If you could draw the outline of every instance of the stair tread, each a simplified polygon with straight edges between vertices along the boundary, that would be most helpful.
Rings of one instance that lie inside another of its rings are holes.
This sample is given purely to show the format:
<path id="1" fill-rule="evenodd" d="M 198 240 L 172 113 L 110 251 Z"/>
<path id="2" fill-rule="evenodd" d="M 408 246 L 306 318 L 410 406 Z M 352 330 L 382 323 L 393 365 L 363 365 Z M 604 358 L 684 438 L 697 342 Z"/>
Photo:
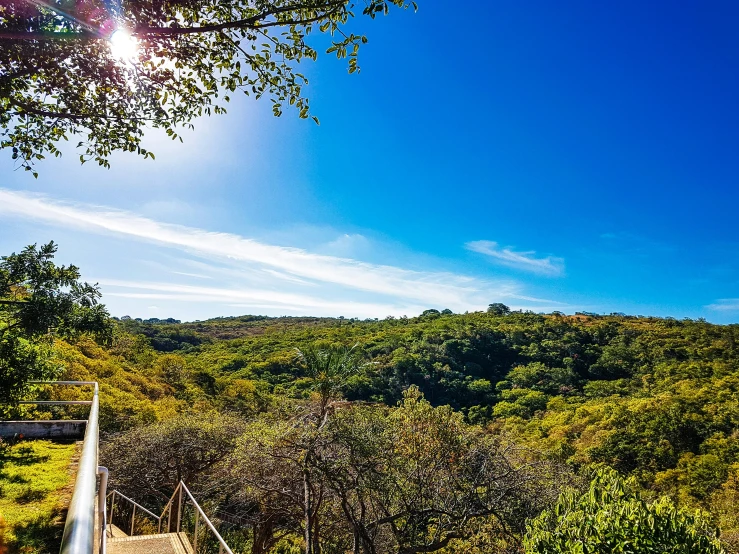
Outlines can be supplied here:
<path id="1" fill-rule="evenodd" d="M 194 554 L 188 538 L 183 532 L 178 533 L 169 533 L 150 535 L 140 535 L 109 538 L 107 541 L 107 550 L 108 554 Z"/>

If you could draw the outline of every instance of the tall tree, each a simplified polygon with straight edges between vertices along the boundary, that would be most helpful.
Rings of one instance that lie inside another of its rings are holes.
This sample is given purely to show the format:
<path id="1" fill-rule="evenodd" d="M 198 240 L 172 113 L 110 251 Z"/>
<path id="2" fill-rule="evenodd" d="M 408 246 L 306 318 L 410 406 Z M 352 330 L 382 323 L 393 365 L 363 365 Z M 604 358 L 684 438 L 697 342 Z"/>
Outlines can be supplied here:
<path id="1" fill-rule="evenodd" d="M 315 460 L 324 429 L 332 412 L 332 403 L 337 397 L 340 386 L 358 367 L 358 352 L 355 347 L 340 345 L 320 346 L 316 345 L 297 350 L 298 359 L 304 370 L 313 381 L 313 387 L 318 399 L 318 408 L 313 425 L 308 428 L 304 444 L 304 454 L 301 459 L 303 480 L 305 531 L 306 554 L 319 554 L 320 550 L 318 514 L 323 497 L 321 484 L 317 487 L 313 480 Z"/>
<path id="2" fill-rule="evenodd" d="M 360 352 L 355 344 L 351 347 L 340 344 L 331 345 L 313 345 L 295 350 L 299 367 L 312 381 L 312 388 L 318 397 L 319 419 L 316 426 L 320 427 L 325 424 L 324 419 L 328 412 L 331 402 L 337 399 L 341 385 L 345 383 L 347 378 L 352 375 L 358 370 L 360 362 Z"/>
<path id="3" fill-rule="evenodd" d="M 89 332 L 102 342 L 109 340 L 112 334 L 112 328 L 106 308 L 98 303 L 101 294 L 97 286 L 79 280 L 81 274 L 76 266 L 56 266 L 53 261 L 58 246 L 51 242 L 39 248 L 35 245 L 28 246 L 21 253 L 0 257 L 0 400 L 11 403 L 20 399 L 26 392 L 30 380 L 47 378 L 53 374 L 53 369 L 49 362 L 53 337 L 72 338 Z"/>
<path id="4" fill-rule="evenodd" d="M 195 489 L 203 488 L 203 477 L 235 448 L 236 440 L 244 425 L 243 421 L 237 417 L 216 412 L 183 415 L 127 431 L 111 438 L 102 449 L 102 458 L 110 469 L 113 479 L 112 484 L 138 501 L 162 508 L 181 480 Z"/>
<path id="5" fill-rule="evenodd" d="M 368 38 L 345 29 L 357 11 L 371 18 L 388 13 L 392 6 L 406 8 L 416 3 L 403 0 L 367 0 L 356 6 L 354 0 L 123 0 L 9 0 L 0 6 L 0 130 L 0 148 L 9 148 L 19 164 L 35 174 L 33 163 L 48 154 L 61 155 L 56 144 L 73 136 L 80 136 L 81 161 L 93 160 L 107 167 L 112 151 L 129 151 L 152 156 L 141 144 L 146 128 L 161 128 L 173 139 L 198 116 L 225 112 L 224 106 L 236 90 L 255 97 L 269 96 L 274 114 L 279 116 L 286 106 L 295 106 L 301 118 L 309 118 L 309 104 L 303 92 L 308 79 L 295 69 L 302 60 L 316 60 L 318 51 L 307 40 L 312 33 L 329 33 L 331 42 L 326 51 L 349 60 L 349 73 L 358 72 L 357 53 Z"/>
<path id="6" fill-rule="evenodd" d="M 502 533 L 521 532 L 520 523 L 533 516 L 554 499 L 552 494 L 565 474 L 556 465 L 539 462 L 520 449 L 504 444 L 482 429 L 465 423 L 461 414 L 447 406 L 433 407 L 414 386 L 404 393 L 403 401 L 385 416 L 378 419 L 378 410 L 345 410 L 330 425 L 332 450 L 323 451 L 317 461 L 333 493 L 341 499 L 342 509 L 354 533 L 354 552 L 369 554 L 390 551 L 406 554 L 437 552 L 473 535 L 474 521 L 492 521 Z"/>
<path id="7" fill-rule="evenodd" d="M 313 395 L 311 401 L 297 410 L 288 421 L 275 422 L 270 418 L 253 422 L 241 438 L 239 450 L 234 460 L 235 478 L 240 485 L 241 503 L 253 506 L 249 517 L 253 531 L 252 554 L 261 554 L 269 549 L 283 533 L 300 530 L 303 534 L 305 554 L 320 554 L 323 539 L 337 534 L 327 531 L 331 520 L 321 521 L 320 513 L 329 505 L 328 492 L 324 481 L 316 468 L 317 460 L 328 447 L 325 441 L 330 440 L 326 430 L 334 414 L 346 403 L 338 402 L 340 385 L 359 368 L 360 352 L 357 348 L 338 344 L 314 344 L 296 350 L 297 369 L 311 380 Z"/>
<path id="8" fill-rule="evenodd" d="M 464 541 L 474 534 L 477 523 L 488 522 L 500 535 L 521 533 L 524 521 L 555 500 L 560 470 L 553 465 L 528 460 L 519 450 L 502 446 L 481 428 L 465 424 L 461 415 L 446 407 L 433 408 L 413 386 L 398 407 L 343 403 L 332 403 L 329 418 L 319 418 L 317 407 L 301 406 L 290 419 L 277 419 L 270 413 L 249 424 L 231 461 L 236 497 L 246 507 L 253 531 L 252 554 L 264 554 L 281 536 L 303 534 L 305 553 L 351 551 L 355 554 L 376 554 L 387 551 L 408 554 L 443 551 L 457 541 Z M 326 421 L 317 428 L 316 421 Z"/>

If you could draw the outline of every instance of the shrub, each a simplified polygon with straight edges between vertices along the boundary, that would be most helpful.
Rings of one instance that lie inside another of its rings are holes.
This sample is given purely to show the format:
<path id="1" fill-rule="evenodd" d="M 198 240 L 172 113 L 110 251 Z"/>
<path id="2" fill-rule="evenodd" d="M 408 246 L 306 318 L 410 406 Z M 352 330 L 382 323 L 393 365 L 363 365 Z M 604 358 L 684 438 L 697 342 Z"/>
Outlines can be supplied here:
<path id="1" fill-rule="evenodd" d="M 524 542 L 527 554 L 723 554 L 724 550 L 701 512 L 690 513 L 677 508 L 667 496 L 651 503 L 645 501 L 611 468 L 602 468 L 596 471 L 588 491 L 582 494 L 571 488 L 563 492 L 554 508 L 544 512 L 529 524 Z"/>

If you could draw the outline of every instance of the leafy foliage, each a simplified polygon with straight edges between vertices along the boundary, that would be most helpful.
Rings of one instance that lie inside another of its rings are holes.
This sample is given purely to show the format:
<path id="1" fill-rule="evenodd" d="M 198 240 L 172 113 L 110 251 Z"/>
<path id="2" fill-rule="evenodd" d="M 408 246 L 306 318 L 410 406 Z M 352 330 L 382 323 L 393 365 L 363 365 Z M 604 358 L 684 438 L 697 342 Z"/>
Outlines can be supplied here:
<path id="1" fill-rule="evenodd" d="M 317 345 L 308 346 L 297 350 L 298 362 L 306 374 L 313 382 L 313 388 L 320 398 L 321 414 L 325 413 L 329 403 L 339 390 L 342 384 L 358 369 L 357 349 L 340 345 L 333 345 L 329 344 L 322 347 Z"/>
<path id="2" fill-rule="evenodd" d="M 48 362 L 50 341 L 55 336 L 71 339 L 90 334 L 103 341 L 111 339 L 112 330 L 107 311 L 98 302 L 100 295 L 97 286 L 79 282 L 79 269 L 74 266 L 57 266 L 52 262 L 57 249 L 55 243 L 51 242 L 39 248 L 34 245 L 27 247 L 20 253 L 2 257 L 0 264 L 0 399 L 5 402 L 17 401 L 26 391 L 28 381 L 47 377 L 52 370 Z"/>
<path id="3" fill-rule="evenodd" d="M 545 511 L 529 525 L 524 543 L 528 554 L 661 554 L 665 553 L 684 554 L 720 554 L 724 552 L 704 514 L 698 513 L 691 514 L 677 509 L 672 501 L 665 497 L 651 503 L 647 502 L 631 490 L 628 484 L 613 470 L 604 467 L 596 472 L 588 491 L 583 494 L 571 489 L 563 493 L 554 509 Z"/>
<path id="4" fill-rule="evenodd" d="M 477 427 L 466 424 L 461 415 L 446 407 L 433 407 L 412 387 L 398 406 L 391 409 L 375 406 L 333 402 L 328 413 L 323 415 L 320 401 L 296 410 L 291 417 L 268 415 L 248 423 L 229 464 L 232 490 L 228 512 L 240 512 L 252 536 L 252 553 L 269 551 L 283 535 L 295 533 L 304 536 L 305 552 L 436 552 L 471 535 L 474 522 L 490 522 L 499 538 L 507 535 L 529 516 L 535 515 L 548 501 L 547 491 L 555 490 L 562 476 L 548 463 L 537 463 L 510 445 L 503 445 Z"/>
<path id="5" fill-rule="evenodd" d="M 738 491 L 735 468 L 739 466 L 736 430 L 739 426 L 738 325 L 719 326 L 700 321 L 613 316 L 472 313 L 463 315 L 438 312 L 411 318 L 361 321 L 352 319 L 239 317 L 176 325 L 123 322 L 128 333 L 150 335 L 152 344 L 164 336 L 188 336 L 176 351 L 188 362 L 190 394 L 220 408 L 240 406 L 246 416 L 277 407 L 286 398 L 308 401 L 315 384 L 295 360 L 294 348 L 308 348 L 317 343 L 356 344 L 367 360 L 340 383 L 339 392 L 348 400 L 396 405 L 407 388 L 415 385 L 434 406 L 447 405 L 462 413 L 467 422 L 486 426 L 489 431 L 567 463 L 577 470 L 602 462 L 636 478 L 646 495 L 667 495 L 681 507 L 710 510 L 725 539 L 739 542 L 739 524 L 732 507 Z"/>
<path id="6" fill-rule="evenodd" d="M 365 36 L 345 31 L 356 10 L 372 18 L 389 12 L 391 6 L 406 8 L 415 4 L 400 0 L 370 0 L 357 7 L 353 0 L 133 0 L 125 2 L 53 0 L 47 3 L 12 0 L 0 6 L 0 129 L 4 129 L 0 147 L 12 149 L 12 157 L 34 174 L 33 163 L 48 154 L 60 156 L 59 142 L 79 135 L 82 161 L 92 160 L 107 167 L 113 151 L 131 151 L 150 158 L 154 155 L 141 146 L 147 128 L 161 128 L 173 139 L 198 116 L 225 113 L 225 105 L 236 90 L 257 98 L 270 97 L 273 111 L 278 117 L 288 105 L 294 107 L 301 118 L 309 118 L 309 103 L 302 90 L 309 80 L 296 69 L 303 60 L 316 60 L 318 51 L 308 42 L 312 33 L 328 34 L 331 40 L 326 52 L 349 60 L 349 73 L 358 72 L 357 58 L 360 46 L 368 41 Z M 115 32 L 130 34 L 138 43 L 134 51 L 121 60 L 112 55 L 109 40 L 122 40 Z"/>

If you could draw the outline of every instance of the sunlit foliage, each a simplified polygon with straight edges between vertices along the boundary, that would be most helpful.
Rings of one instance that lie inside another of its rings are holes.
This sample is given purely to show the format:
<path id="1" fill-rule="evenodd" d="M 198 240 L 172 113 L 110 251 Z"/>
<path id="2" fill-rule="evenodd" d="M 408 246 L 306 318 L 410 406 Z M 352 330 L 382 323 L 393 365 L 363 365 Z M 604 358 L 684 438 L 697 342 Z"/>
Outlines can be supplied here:
<path id="1" fill-rule="evenodd" d="M 358 51 L 368 38 L 348 30 L 355 14 L 373 18 L 395 7 L 408 8 L 416 4 L 402 0 L 369 0 L 358 4 L 351 0 L 205 0 L 47 1 L 5 0 L 0 4 L 0 148 L 9 149 L 19 166 L 36 174 L 33 164 L 47 155 L 61 155 L 60 141 L 75 140 L 82 162 L 90 160 L 107 167 L 114 151 L 131 151 L 150 158 L 154 155 L 141 145 L 145 133 L 155 127 L 176 140 L 196 117 L 226 112 L 225 107 L 235 93 L 269 98 L 275 116 L 292 106 L 301 118 L 311 117 L 305 90 L 308 80 L 299 70 L 299 63 L 317 59 L 319 49 L 348 60 L 348 73 L 359 71 Z M 316 42 L 311 35 L 328 35 Z"/>

